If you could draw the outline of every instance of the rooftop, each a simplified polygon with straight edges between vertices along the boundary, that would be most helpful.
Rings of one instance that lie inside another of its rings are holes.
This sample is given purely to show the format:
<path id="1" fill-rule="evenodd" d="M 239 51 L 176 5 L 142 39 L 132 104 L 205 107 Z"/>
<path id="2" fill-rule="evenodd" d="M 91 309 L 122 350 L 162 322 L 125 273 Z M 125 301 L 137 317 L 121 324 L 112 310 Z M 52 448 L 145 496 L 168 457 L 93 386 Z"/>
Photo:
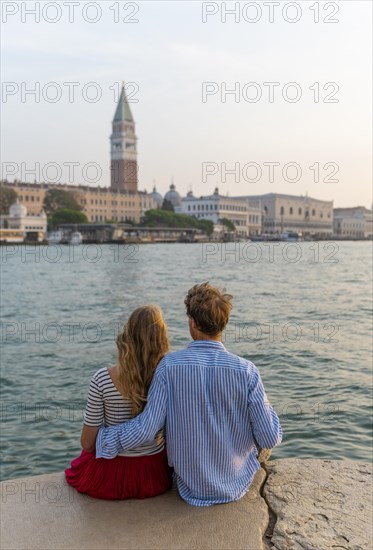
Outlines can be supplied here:
<path id="1" fill-rule="evenodd" d="M 234 198 L 245 199 L 255 199 L 272 198 L 295 199 L 302 199 L 306 200 L 307 199 L 318 202 L 325 203 L 333 203 L 333 200 L 327 201 L 319 199 L 314 198 L 307 195 L 295 195 L 276 193 L 270 192 L 272 193 L 268 193 L 259 195 L 250 195 L 238 196 Z"/>

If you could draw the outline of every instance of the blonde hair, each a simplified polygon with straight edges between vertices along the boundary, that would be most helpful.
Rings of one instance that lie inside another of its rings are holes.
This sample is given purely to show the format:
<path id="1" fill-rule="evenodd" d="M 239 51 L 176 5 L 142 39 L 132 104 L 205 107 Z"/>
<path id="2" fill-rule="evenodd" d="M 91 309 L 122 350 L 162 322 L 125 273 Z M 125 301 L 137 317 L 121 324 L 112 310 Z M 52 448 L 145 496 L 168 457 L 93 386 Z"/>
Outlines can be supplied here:
<path id="1" fill-rule="evenodd" d="M 170 350 L 167 327 L 162 315 L 162 310 L 156 305 L 144 305 L 133 311 L 122 331 L 117 337 L 116 342 L 118 353 L 117 363 L 119 384 L 122 395 L 131 399 L 133 416 L 139 414 L 144 409 L 147 399 L 147 395 L 156 367 L 165 354 Z"/>

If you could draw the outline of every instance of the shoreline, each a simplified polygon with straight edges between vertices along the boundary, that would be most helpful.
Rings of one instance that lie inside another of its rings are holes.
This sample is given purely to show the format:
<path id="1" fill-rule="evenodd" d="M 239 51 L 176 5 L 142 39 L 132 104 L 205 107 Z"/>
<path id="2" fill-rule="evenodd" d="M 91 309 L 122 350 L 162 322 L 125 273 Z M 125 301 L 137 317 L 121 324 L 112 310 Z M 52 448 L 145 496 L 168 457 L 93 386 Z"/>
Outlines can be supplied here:
<path id="1" fill-rule="evenodd" d="M 0 247 L 3 246 L 58 246 L 67 247 L 71 246 L 79 248 L 79 246 L 98 245 L 120 245 L 124 246 L 141 244 L 145 245 L 168 244 L 232 244 L 236 243 L 247 244 L 256 244 L 254 245 L 277 243 L 294 244 L 318 242 L 372 242 L 373 238 L 362 238 L 358 239 L 354 238 L 346 239 L 347 238 L 329 237 L 331 238 L 320 239 L 320 238 L 308 240 L 293 241 L 279 240 L 252 240 L 248 239 L 230 240 L 212 240 L 208 238 L 194 241 L 184 241 L 169 239 L 150 240 L 132 239 L 125 241 L 119 241 L 115 240 L 102 242 L 98 240 L 90 240 L 84 241 L 80 244 L 62 243 L 49 243 L 46 241 L 34 241 L 12 242 L 0 241 Z"/>

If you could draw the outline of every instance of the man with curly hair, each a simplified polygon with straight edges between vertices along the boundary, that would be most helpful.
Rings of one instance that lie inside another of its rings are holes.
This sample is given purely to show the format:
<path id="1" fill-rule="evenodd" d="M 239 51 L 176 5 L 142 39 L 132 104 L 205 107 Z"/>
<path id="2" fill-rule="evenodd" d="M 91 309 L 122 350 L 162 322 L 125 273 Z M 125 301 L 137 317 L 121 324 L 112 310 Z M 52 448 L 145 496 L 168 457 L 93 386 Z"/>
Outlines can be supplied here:
<path id="1" fill-rule="evenodd" d="M 148 395 L 147 404 L 143 412 L 128 422 L 108 428 L 101 428 L 96 441 L 96 458 L 113 458 L 122 450 L 127 450 L 153 438 L 160 428 L 165 427 L 168 460 L 174 471 L 174 476 L 180 496 L 191 505 L 206 506 L 238 500 L 248 491 L 254 475 L 260 467 L 258 449 L 270 449 L 282 442 L 282 429 L 277 415 L 267 398 L 258 369 L 252 362 L 227 351 L 221 340 L 232 308 L 232 296 L 206 282 L 194 286 L 189 290 L 184 301 L 188 318 L 190 334 L 193 340 L 186 349 L 167 354 L 158 364 Z"/>

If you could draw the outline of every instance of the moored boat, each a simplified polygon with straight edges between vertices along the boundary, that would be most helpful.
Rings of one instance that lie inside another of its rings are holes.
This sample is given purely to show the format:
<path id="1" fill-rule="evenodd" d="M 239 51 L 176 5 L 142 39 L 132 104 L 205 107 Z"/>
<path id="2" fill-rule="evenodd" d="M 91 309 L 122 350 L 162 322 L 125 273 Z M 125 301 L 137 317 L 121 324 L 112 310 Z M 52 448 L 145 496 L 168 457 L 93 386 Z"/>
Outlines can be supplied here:
<path id="1" fill-rule="evenodd" d="M 48 244 L 59 244 L 62 242 L 63 238 L 63 234 L 62 230 L 55 230 L 50 232 L 47 238 Z"/>
<path id="2" fill-rule="evenodd" d="M 79 245 L 82 244 L 83 239 L 82 234 L 78 231 L 74 231 L 71 235 L 70 239 L 69 240 L 69 244 L 75 245 Z"/>

